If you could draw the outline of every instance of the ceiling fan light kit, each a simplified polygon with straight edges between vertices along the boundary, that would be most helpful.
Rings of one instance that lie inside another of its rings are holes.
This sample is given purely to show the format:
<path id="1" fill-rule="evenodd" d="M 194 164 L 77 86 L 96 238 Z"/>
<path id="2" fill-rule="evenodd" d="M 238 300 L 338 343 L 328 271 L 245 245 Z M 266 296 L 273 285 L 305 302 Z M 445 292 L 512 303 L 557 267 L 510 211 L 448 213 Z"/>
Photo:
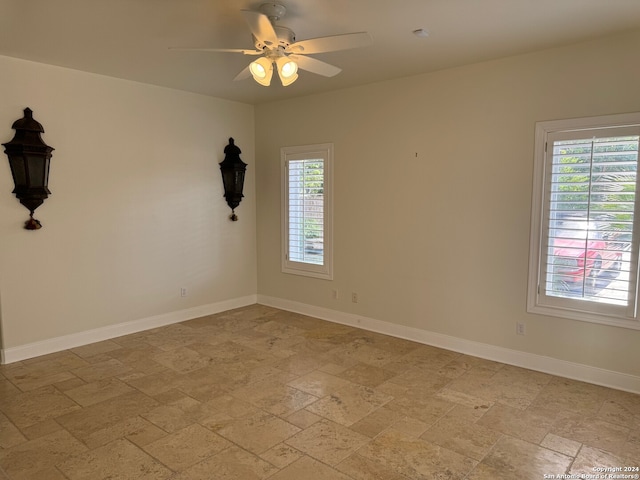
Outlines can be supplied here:
<path id="1" fill-rule="evenodd" d="M 297 80 L 298 76 L 297 72 L 298 66 L 296 62 L 287 58 L 283 56 L 277 59 L 276 62 L 277 69 L 281 82 L 283 86 L 287 86 L 291 84 Z"/>
<path id="2" fill-rule="evenodd" d="M 286 56 L 282 55 L 275 58 L 265 56 L 256 60 L 249 65 L 249 69 L 255 81 L 261 85 L 269 87 L 273 73 L 273 65 L 275 62 L 279 77 L 283 86 L 287 86 L 293 83 L 298 77 L 297 73 L 298 67 L 297 63 Z"/>
<path id="3" fill-rule="evenodd" d="M 261 85 L 269 87 L 273 73 L 273 65 L 271 60 L 265 57 L 262 57 L 257 60 L 251 63 L 249 67 L 252 75 L 255 81 Z"/>
<path id="4" fill-rule="evenodd" d="M 264 86 L 269 86 L 273 75 L 274 63 L 283 87 L 290 85 L 298 79 L 298 69 L 328 77 L 336 76 L 342 69 L 308 56 L 313 54 L 330 52 L 368 46 L 372 44 L 372 40 L 368 33 L 361 32 L 315 38 L 296 42 L 294 31 L 274 23 L 286 15 L 286 9 L 283 5 L 272 3 L 261 4 L 260 12 L 245 10 L 241 11 L 253 36 L 255 50 L 242 49 L 192 48 L 177 48 L 177 50 L 190 50 L 216 52 L 241 53 L 245 55 L 260 55 L 258 59 L 250 63 L 234 80 L 241 80 L 252 76 L 257 83 Z"/>

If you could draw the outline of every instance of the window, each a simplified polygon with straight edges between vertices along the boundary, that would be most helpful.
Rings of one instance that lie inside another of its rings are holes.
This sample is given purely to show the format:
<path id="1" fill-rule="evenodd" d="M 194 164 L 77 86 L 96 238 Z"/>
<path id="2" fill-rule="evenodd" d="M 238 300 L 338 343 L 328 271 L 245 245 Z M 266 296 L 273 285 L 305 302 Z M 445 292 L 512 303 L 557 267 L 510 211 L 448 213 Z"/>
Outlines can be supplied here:
<path id="1" fill-rule="evenodd" d="M 637 292 L 638 278 L 638 203 L 640 197 L 637 193 L 638 150 L 640 134 L 640 113 L 559 121 L 541 122 L 536 125 L 536 141 L 528 304 L 528 311 L 538 313 L 639 329 Z"/>
<path id="2" fill-rule="evenodd" d="M 282 205 L 283 209 L 282 260 L 282 272 L 328 279 L 332 279 L 332 167 L 333 145 L 327 144 L 295 147 L 284 147 L 281 151 L 283 182 L 283 190 Z"/>

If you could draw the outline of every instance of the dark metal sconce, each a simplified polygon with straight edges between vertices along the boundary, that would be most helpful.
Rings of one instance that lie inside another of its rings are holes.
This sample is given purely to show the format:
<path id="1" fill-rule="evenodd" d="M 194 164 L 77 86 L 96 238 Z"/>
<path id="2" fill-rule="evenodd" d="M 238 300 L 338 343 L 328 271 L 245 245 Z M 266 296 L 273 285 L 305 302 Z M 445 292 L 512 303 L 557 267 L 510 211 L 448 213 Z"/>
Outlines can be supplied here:
<path id="1" fill-rule="evenodd" d="M 25 222 L 25 228 L 29 230 L 41 229 L 42 225 L 38 220 L 33 218 L 34 211 L 41 205 L 51 192 L 48 188 L 48 182 L 51 153 L 54 149 L 43 142 L 40 134 L 45 132 L 42 125 L 33 119 L 31 108 L 25 108 L 24 117 L 14 122 L 12 127 L 16 132 L 14 137 L 10 142 L 2 144 L 8 157 L 15 186 L 13 192 L 19 200 L 30 212 L 30 219 Z"/>
<path id="2" fill-rule="evenodd" d="M 240 148 L 235 145 L 233 138 L 229 138 L 229 143 L 224 150 L 225 156 L 224 160 L 220 163 L 220 167 L 224 186 L 224 195 L 228 205 L 232 210 L 231 220 L 234 221 L 238 220 L 235 210 L 240 203 L 243 197 L 243 186 L 247 164 L 242 161 L 239 156 L 241 152 Z"/>

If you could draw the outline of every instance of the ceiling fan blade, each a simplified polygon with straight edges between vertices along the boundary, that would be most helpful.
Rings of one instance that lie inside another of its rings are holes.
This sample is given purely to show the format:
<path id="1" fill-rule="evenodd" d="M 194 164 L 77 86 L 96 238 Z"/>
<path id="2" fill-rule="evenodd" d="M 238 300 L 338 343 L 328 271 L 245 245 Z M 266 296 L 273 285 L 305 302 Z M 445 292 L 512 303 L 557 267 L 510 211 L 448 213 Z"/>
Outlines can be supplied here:
<path id="1" fill-rule="evenodd" d="M 287 52 L 296 53 L 312 54 L 328 52 L 363 47 L 371 45 L 373 41 L 370 35 L 366 32 L 353 33 L 331 36 L 322 37 L 300 41 L 292 44 L 286 49 Z"/>
<path id="2" fill-rule="evenodd" d="M 307 57 L 303 55 L 289 55 L 288 58 L 292 59 L 298 64 L 298 68 L 327 77 L 332 77 L 340 73 L 342 69 L 311 57 Z"/>
<path id="3" fill-rule="evenodd" d="M 242 53 L 246 55 L 261 55 L 263 52 L 257 50 L 237 49 L 210 48 L 185 47 L 170 47 L 169 50 L 184 51 L 195 51 L 212 52 L 235 53 Z"/>
<path id="4" fill-rule="evenodd" d="M 277 45 L 278 41 L 277 35 L 268 17 L 261 13 L 248 10 L 242 10 L 242 13 L 254 37 L 268 46 Z"/>
<path id="5" fill-rule="evenodd" d="M 246 65 L 248 66 L 240 72 L 234 79 L 234 81 L 244 80 L 245 79 L 250 77 L 251 75 L 250 69 L 250 65 Z"/>

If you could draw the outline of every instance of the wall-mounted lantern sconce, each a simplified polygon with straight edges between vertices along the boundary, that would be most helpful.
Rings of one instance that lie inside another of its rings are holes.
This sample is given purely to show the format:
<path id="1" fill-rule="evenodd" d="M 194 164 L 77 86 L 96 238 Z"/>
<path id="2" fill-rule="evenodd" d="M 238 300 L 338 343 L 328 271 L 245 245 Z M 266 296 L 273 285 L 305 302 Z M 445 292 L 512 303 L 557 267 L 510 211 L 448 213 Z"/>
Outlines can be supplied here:
<path id="1" fill-rule="evenodd" d="M 229 143 L 224 150 L 225 156 L 224 160 L 220 163 L 220 167 L 224 186 L 224 195 L 228 205 L 232 210 L 232 214 L 229 218 L 233 221 L 237 221 L 238 217 L 235 213 L 235 208 L 237 208 L 243 197 L 243 187 L 246 169 L 247 165 L 240 158 L 241 149 L 234 144 L 234 139 L 229 137 Z"/>
<path id="2" fill-rule="evenodd" d="M 24 223 L 27 230 L 35 230 L 41 228 L 41 223 L 33 217 L 34 211 L 41 205 L 51 192 L 48 188 L 48 182 L 51 153 L 54 149 L 43 142 L 40 134 L 45 132 L 42 125 L 33 119 L 32 110 L 27 107 L 24 111 L 24 117 L 14 122 L 12 127 L 16 132 L 14 138 L 9 142 L 3 144 L 6 153 L 9 158 L 10 166 L 15 186 L 13 192 L 19 200 L 30 212 L 30 219 Z"/>

